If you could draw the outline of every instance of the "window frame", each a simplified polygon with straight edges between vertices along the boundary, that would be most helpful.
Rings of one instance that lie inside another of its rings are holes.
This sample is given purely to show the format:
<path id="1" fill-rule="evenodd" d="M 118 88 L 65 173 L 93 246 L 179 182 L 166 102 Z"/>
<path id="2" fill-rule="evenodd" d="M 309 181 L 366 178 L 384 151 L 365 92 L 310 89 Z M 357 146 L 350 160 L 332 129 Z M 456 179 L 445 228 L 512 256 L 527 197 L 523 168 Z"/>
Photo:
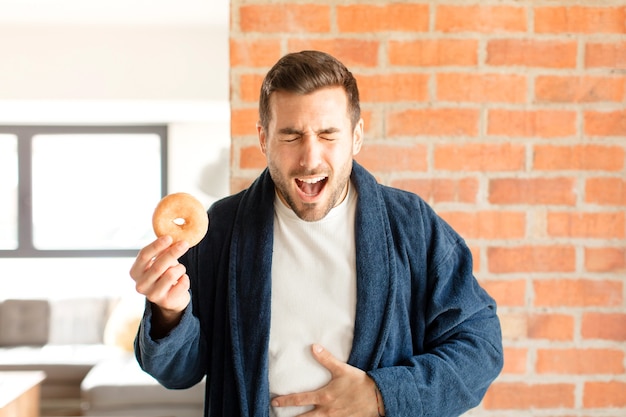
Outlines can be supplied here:
<path id="1" fill-rule="evenodd" d="M 33 137 L 37 135 L 53 134 L 154 134 L 160 138 L 161 198 L 167 194 L 168 165 L 168 135 L 167 125 L 87 125 L 83 126 L 63 125 L 0 125 L 0 134 L 8 134 L 17 136 L 18 181 L 17 234 L 18 244 L 16 249 L 0 249 L 0 258 L 61 258 L 74 257 L 78 258 L 99 257 L 135 257 L 140 248 L 126 249 L 62 249 L 56 250 L 35 248 L 33 240 L 33 218 L 32 201 L 33 197 L 32 146 Z"/>

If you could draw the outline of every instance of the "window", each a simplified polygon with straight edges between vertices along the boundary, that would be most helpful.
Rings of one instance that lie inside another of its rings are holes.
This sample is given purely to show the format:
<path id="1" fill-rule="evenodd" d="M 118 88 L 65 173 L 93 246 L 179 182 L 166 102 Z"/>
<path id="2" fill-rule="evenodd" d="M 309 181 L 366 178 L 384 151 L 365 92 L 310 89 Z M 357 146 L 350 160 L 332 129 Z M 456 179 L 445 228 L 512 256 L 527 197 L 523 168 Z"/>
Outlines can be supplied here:
<path id="1" fill-rule="evenodd" d="M 18 177 L 17 136 L 9 134 L 0 134 L 0 199 L 3 203 L 0 206 L 0 250 L 12 250 L 17 249 L 18 245 L 17 232 L 17 221 L 18 211 L 17 207 L 18 195 Z"/>
<path id="2" fill-rule="evenodd" d="M 0 200 L 4 202 L 0 208 L 0 257 L 52 257 L 135 256 L 137 250 L 154 239 L 151 224 L 152 213 L 160 198 L 166 194 L 167 150 L 167 130 L 165 126 L 74 126 L 70 127 L 52 126 L 0 126 Z"/>

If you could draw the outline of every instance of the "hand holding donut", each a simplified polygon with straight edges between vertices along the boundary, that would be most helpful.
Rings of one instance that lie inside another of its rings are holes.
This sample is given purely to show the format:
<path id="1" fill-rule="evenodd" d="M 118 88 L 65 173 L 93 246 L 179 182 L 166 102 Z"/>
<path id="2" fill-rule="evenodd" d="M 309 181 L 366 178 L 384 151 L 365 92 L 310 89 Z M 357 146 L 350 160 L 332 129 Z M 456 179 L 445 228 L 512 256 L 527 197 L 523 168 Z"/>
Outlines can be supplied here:
<path id="1" fill-rule="evenodd" d="M 189 290 L 190 284 L 185 267 L 177 261 L 190 247 L 197 244 L 204 236 L 208 229 L 208 217 L 201 203 L 192 196 L 184 193 L 176 193 L 164 197 L 157 206 L 152 219 L 154 231 L 159 238 L 140 251 L 130 271 L 130 275 L 135 282 L 136 290 L 143 295 L 152 303 L 159 307 L 153 312 L 158 323 L 153 322 L 153 329 L 160 328 L 165 333 L 175 325 L 190 301 Z"/>
<path id="2" fill-rule="evenodd" d="M 190 300 L 188 291 L 190 285 L 185 266 L 177 261 L 189 248 L 187 242 L 183 241 L 173 243 L 171 236 L 163 236 L 141 249 L 130 270 L 130 275 L 135 282 L 136 291 L 145 296 L 148 300 L 162 309 L 164 315 L 169 315 L 175 316 L 186 308 Z"/>

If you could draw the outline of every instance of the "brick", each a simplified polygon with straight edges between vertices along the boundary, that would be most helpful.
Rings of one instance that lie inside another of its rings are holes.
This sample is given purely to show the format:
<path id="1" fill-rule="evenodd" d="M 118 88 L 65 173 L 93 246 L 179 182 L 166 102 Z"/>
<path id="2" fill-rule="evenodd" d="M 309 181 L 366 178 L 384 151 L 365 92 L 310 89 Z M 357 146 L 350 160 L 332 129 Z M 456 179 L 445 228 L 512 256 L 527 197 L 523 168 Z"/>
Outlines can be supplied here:
<path id="1" fill-rule="evenodd" d="M 626 69 L 626 41 L 621 42 L 606 42 L 598 43 L 590 42 L 586 44 L 585 51 L 585 67 L 590 68 L 599 68 L 622 69 Z"/>
<path id="2" fill-rule="evenodd" d="M 378 112 L 374 112 L 363 107 L 362 105 L 361 110 L 361 117 L 364 122 L 364 129 L 366 133 L 366 137 L 383 137 L 382 129 L 383 121 L 383 116 Z"/>
<path id="3" fill-rule="evenodd" d="M 438 136 L 477 136 L 480 114 L 479 110 L 471 109 L 449 108 L 441 108 L 437 109 L 413 109 L 401 111 L 390 111 L 386 123 L 387 129 L 386 136 L 390 137 L 399 136 L 431 135 Z"/>
<path id="4" fill-rule="evenodd" d="M 360 67 L 366 67 L 370 68 L 378 65 L 378 52 L 380 45 L 379 40 L 368 40 L 347 38 L 319 39 L 304 39 L 294 38 L 288 40 L 288 48 L 289 52 L 295 52 L 303 50 L 319 50 L 327 52 L 337 58 L 349 68 Z"/>
<path id="5" fill-rule="evenodd" d="M 611 349 L 561 349 L 552 348 L 548 349 L 537 349 L 536 372 L 540 374 L 565 374 L 570 375 L 619 374 L 624 372 L 624 352 L 619 350 Z"/>
<path id="6" fill-rule="evenodd" d="M 478 41 L 469 39 L 425 39 L 421 40 L 390 41 L 388 47 L 388 57 L 390 65 L 399 66 L 429 67 L 444 66 L 476 66 L 478 62 Z"/>
<path id="7" fill-rule="evenodd" d="M 595 408 L 626 407 L 626 382 L 620 381 L 588 381 L 590 382 L 585 382 L 583 390 L 583 406 L 590 409 Z"/>
<path id="8" fill-rule="evenodd" d="M 280 57 L 280 40 L 276 39 L 252 39 L 248 38 L 235 40 L 231 38 L 230 43 L 230 68 L 245 67 L 255 67 L 270 68 Z"/>
<path id="9" fill-rule="evenodd" d="M 468 6 L 438 5 L 436 11 L 435 30 L 443 32 L 475 32 L 488 33 L 525 32 L 527 29 L 526 18 L 526 8 L 511 6 L 494 6 L 472 5 Z"/>
<path id="10" fill-rule="evenodd" d="M 585 261 L 584 265 L 586 270 L 590 272 L 619 272 L 626 271 L 626 248 L 622 247 L 601 247 L 597 248 L 585 248 Z"/>
<path id="11" fill-rule="evenodd" d="M 503 410 L 507 409 L 516 410 L 544 409 L 557 408 L 573 408 L 575 405 L 575 385 L 566 383 L 550 383 L 530 384 L 519 382 L 495 382 L 487 392 L 483 401 L 483 407 L 487 410 Z"/>
<path id="12" fill-rule="evenodd" d="M 436 75 L 436 97 L 438 101 L 466 102 L 479 103 L 489 102 L 492 103 L 522 103 L 526 101 L 526 89 L 527 79 L 526 75 L 506 74 L 441 73 Z"/>
<path id="13" fill-rule="evenodd" d="M 256 177 L 256 175 L 252 174 L 248 177 L 231 176 L 230 183 L 230 190 L 233 194 L 243 190 L 249 187 Z"/>
<path id="14" fill-rule="evenodd" d="M 496 178 L 489 181 L 489 202 L 493 204 L 505 204 L 544 205 L 544 204 L 573 206 L 576 202 L 575 181 L 573 178 Z"/>
<path id="15" fill-rule="evenodd" d="M 495 66 L 515 66 L 549 68 L 562 69 L 576 67 L 577 47 L 577 41 L 539 40 L 529 38 L 527 39 L 495 39 L 488 41 L 486 63 Z"/>
<path id="16" fill-rule="evenodd" d="M 526 305 L 526 279 L 506 280 L 499 279 L 497 280 L 486 280 L 481 282 L 482 287 L 495 299 L 499 307 L 522 307 Z"/>
<path id="17" fill-rule="evenodd" d="M 626 110 L 619 110 L 615 111 L 588 111 L 584 112 L 584 129 L 585 135 L 598 136 L 612 136 L 621 137 L 626 136 Z"/>
<path id="18" fill-rule="evenodd" d="M 620 171 L 624 168 L 625 152 L 624 148 L 617 146 L 587 145 L 561 146 L 545 145 L 536 145 L 534 148 L 534 162 L 533 166 L 535 170 L 575 170 L 580 171 L 591 170 L 614 171 Z"/>
<path id="19" fill-rule="evenodd" d="M 535 81 L 535 94 L 537 102 L 558 103 L 580 103 L 603 102 L 622 102 L 625 92 L 626 80 L 622 77 L 584 76 L 538 76 Z"/>
<path id="20" fill-rule="evenodd" d="M 595 339 L 619 341 L 621 342 L 626 341 L 626 313 L 601 313 L 589 312 L 583 314 L 581 333 L 582 337 L 586 339 Z"/>
<path id="21" fill-rule="evenodd" d="M 264 75 L 258 74 L 242 74 L 239 78 L 239 97 L 242 101 L 247 102 L 254 103 L 258 103 L 260 92 L 260 88 L 264 79 Z"/>
<path id="22" fill-rule="evenodd" d="M 425 171 L 427 167 L 426 155 L 427 154 L 425 145 L 388 145 L 369 144 L 363 146 L 356 158 L 360 163 L 372 171 L 385 172 L 408 171 Z"/>
<path id="23" fill-rule="evenodd" d="M 613 177 L 599 177 L 595 178 L 587 178 L 585 185 L 585 202 L 602 205 L 621 206 L 626 206 L 626 179 Z"/>
<path id="24" fill-rule="evenodd" d="M 359 86 L 360 98 L 362 102 L 389 102 L 404 101 L 423 102 L 428 99 L 428 88 L 429 76 L 426 74 L 404 73 L 392 73 L 388 74 L 366 75 L 355 75 Z"/>
<path id="25" fill-rule="evenodd" d="M 326 5 L 304 4 L 261 4 L 243 5 L 239 7 L 240 26 L 241 32 L 252 32 L 275 33 L 285 32 L 294 33 L 312 32 L 316 33 L 329 32 L 330 28 L 330 7 Z"/>
<path id="26" fill-rule="evenodd" d="M 534 25 L 536 33 L 579 33 L 592 34 L 607 33 L 622 34 L 626 33 L 626 8 L 622 7 L 589 7 L 574 6 L 570 7 L 539 7 L 535 8 L 535 20 Z"/>
<path id="27" fill-rule="evenodd" d="M 518 374 L 518 375 L 526 373 L 527 369 L 527 365 L 528 349 L 522 348 L 504 347 L 504 364 L 502 374 Z"/>
<path id="28" fill-rule="evenodd" d="M 440 215 L 465 238 L 470 239 L 519 239 L 525 237 L 526 221 L 526 214 L 522 212 L 492 211 L 440 211 Z"/>
<path id="29" fill-rule="evenodd" d="M 343 6 L 337 6 L 336 10 L 337 18 L 337 25 L 340 32 L 365 32 L 370 33 L 384 31 L 427 32 L 429 25 L 429 6 L 425 4 L 390 3 L 382 5 L 355 4 Z"/>
<path id="30" fill-rule="evenodd" d="M 623 239 L 626 235 L 626 220 L 624 211 L 616 212 L 578 212 L 549 212 L 547 218 L 547 227 L 548 235 L 552 237 L 587 238 L 610 239 Z"/>
<path id="31" fill-rule="evenodd" d="M 623 302 L 623 285 L 622 281 L 577 279 L 547 279 L 533 281 L 534 297 L 534 305 L 538 307 L 599 307 L 620 306 Z"/>
<path id="32" fill-rule="evenodd" d="M 475 203 L 477 198 L 479 183 L 477 178 L 463 178 L 459 179 L 441 178 L 415 179 L 413 178 L 405 178 L 392 181 L 390 185 L 413 192 L 421 196 L 425 200 L 430 203 L 454 202 L 471 203 Z"/>
<path id="33" fill-rule="evenodd" d="M 488 119 L 487 134 L 493 136 L 521 137 L 524 138 L 532 137 L 553 138 L 573 136 L 577 134 L 576 122 L 577 116 L 575 111 L 561 110 L 516 110 L 490 109 L 488 113 Z"/>
<path id="34" fill-rule="evenodd" d="M 526 157 L 526 148 L 522 145 L 515 145 L 508 143 L 501 144 L 470 143 L 466 144 L 445 144 L 435 145 L 434 154 L 434 166 L 435 170 L 444 171 L 478 171 L 482 172 L 499 171 L 520 171 L 524 170 Z"/>
<path id="35" fill-rule="evenodd" d="M 571 246 L 517 246 L 515 247 L 489 247 L 487 252 L 488 266 L 489 271 L 493 273 L 541 272 L 573 272 L 575 269 L 575 249 Z"/>
<path id="36" fill-rule="evenodd" d="M 564 314 L 536 314 L 529 317 L 528 322 L 528 337 L 532 339 L 543 339 L 553 341 L 571 341 L 574 337 L 574 319 L 572 316 Z"/>
<path id="37" fill-rule="evenodd" d="M 231 109 L 231 135 L 235 136 L 248 135 L 257 135 L 256 124 L 258 120 L 258 109 L 256 108 L 247 108 Z"/>
<path id="38" fill-rule="evenodd" d="M 266 157 L 261 151 L 258 145 L 256 146 L 249 146 L 243 147 L 239 150 L 239 154 L 240 164 L 239 168 L 244 169 L 263 169 L 266 165 Z"/>
<path id="39" fill-rule="evenodd" d="M 499 312 L 498 315 L 500 320 L 503 340 L 522 340 L 527 338 L 528 330 L 528 319 L 525 314 L 509 313 L 505 313 Z"/>

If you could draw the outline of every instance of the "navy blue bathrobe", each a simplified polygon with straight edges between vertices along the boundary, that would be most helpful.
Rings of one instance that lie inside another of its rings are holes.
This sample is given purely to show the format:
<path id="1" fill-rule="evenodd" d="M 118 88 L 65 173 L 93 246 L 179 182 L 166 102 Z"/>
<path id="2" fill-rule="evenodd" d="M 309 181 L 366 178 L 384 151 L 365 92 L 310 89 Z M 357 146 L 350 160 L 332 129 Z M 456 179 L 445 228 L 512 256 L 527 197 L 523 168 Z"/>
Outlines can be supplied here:
<path id="1" fill-rule="evenodd" d="M 414 194 L 378 184 L 373 176 L 355 162 L 351 179 L 358 193 L 356 220 L 357 290 L 356 320 L 349 364 L 364 370 L 373 378 L 383 395 L 387 417 L 432 416 L 457 416 L 478 404 L 502 367 L 501 331 L 494 300 L 480 287 L 473 275 L 471 254 L 461 237 L 422 200 Z M 266 169 L 248 189 L 217 202 L 209 210 L 210 225 L 206 238 L 181 258 L 191 279 L 192 300 L 179 325 L 165 338 L 154 340 L 150 337 L 151 306 L 149 302 L 136 341 L 136 357 L 143 368 L 168 388 L 185 388 L 197 383 L 206 375 L 205 416 L 269 416 L 268 350 L 270 318 L 271 267 L 273 253 L 274 185 Z"/>

